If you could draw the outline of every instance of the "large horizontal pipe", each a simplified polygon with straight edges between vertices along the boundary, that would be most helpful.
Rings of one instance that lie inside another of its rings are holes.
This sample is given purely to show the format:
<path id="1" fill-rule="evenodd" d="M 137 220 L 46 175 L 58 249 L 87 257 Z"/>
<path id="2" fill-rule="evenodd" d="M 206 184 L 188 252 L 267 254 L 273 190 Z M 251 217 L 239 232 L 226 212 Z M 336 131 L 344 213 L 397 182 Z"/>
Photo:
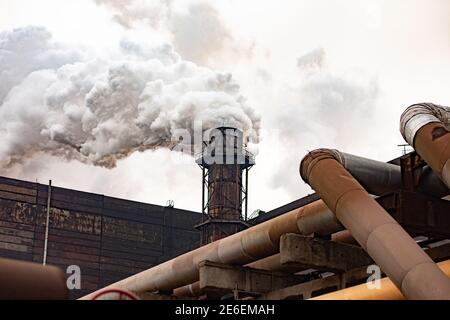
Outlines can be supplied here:
<path id="1" fill-rule="evenodd" d="M 341 164 L 334 151 L 325 149 L 319 149 L 308 154 L 301 163 L 300 172 L 303 180 L 311 185 L 318 193 L 330 209 L 335 213 L 337 218 L 351 233 L 358 242 L 381 268 L 408 299 L 450 299 L 450 281 L 446 276 L 406 232 L 368 193 L 361 185 Z"/>
<path id="2" fill-rule="evenodd" d="M 402 178 L 401 167 L 397 165 L 378 161 L 357 156 L 334 150 L 329 150 L 340 164 L 363 186 L 368 193 L 379 196 L 388 193 L 393 192 L 402 188 Z M 450 194 L 450 190 L 442 182 L 436 174 L 427 166 L 423 169 L 421 178 L 419 182 L 418 189 L 422 193 L 441 198 Z"/>
<path id="3" fill-rule="evenodd" d="M 429 103 L 423 103 L 411 106 L 405 111 L 401 117 L 400 126 L 401 133 L 405 139 L 429 165 L 450 189 L 450 112 L 450 108 Z"/>
<path id="4" fill-rule="evenodd" d="M 246 267 L 262 270 L 273 271 L 292 271 L 292 267 L 286 267 L 281 264 L 281 254 L 279 253 L 256 261 L 246 265 Z M 199 297 L 201 293 L 200 287 L 200 283 L 196 281 L 196 283 L 181 287 L 174 290 L 174 296 L 181 297 Z M 351 243 L 353 239 L 348 231 L 344 230 L 344 231 L 339 232 L 332 235 L 332 240 L 339 242 Z M 301 271 L 301 269 L 298 269 L 297 272 Z"/>
<path id="5" fill-rule="evenodd" d="M 68 290 L 64 273 L 58 268 L 50 266 L 44 266 L 32 263 L 5 259 L 0 259 L 0 300 L 64 300 L 68 298 Z"/>
<path id="6" fill-rule="evenodd" d="M 287 267 L 281 264 L 281 254 L 278 253 L 274 255 L 251 263 L 246 265 L 246 267 L 263 270 L 272 271 L 277 271 L 298 272 L 303 269 L 293 270 L 291 266 Z M 181 297 L 199 297 L 201 293 L 200 287 L 200 283 L 196 281 L 196 283 L 181 287 L 174 290 L 174 296 Z M 345 230 L 338 232 L 331 235 L 331 241 L 346 243 L 351 244 L 355 244 L 355 241 L 348 230 Z"/>
<path id="7" fill-rule="evenodd" d="M 377 283 L 373 283 L 372 285 L 378 284 L 378 288 L 370 288 L 367 284 L 363 284 L 327 294 L 310 299 L 311 300 L 404 300 L 405 298 L 398 288 L 394 284 L 389 278 L 383 278 Z M 438 263 L 438 267 L 445 273 L 447 277 L 450 277 L 450 260 Z M 432 288 L 428 289 L 432 291 Z"/>

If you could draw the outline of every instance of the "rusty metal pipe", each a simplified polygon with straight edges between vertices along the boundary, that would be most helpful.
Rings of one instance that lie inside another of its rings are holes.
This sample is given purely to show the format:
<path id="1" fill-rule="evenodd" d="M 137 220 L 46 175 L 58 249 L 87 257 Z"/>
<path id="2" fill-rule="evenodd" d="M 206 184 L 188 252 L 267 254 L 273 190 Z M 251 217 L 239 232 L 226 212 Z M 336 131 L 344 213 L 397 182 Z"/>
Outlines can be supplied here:
<path id="1" fill-rule="evenodd" d="M 369 193 L 373 195 L 380 196 L 384 194 L 393 192 L 402 188 L 402 178 L 401 167 L 397 165 L 378 161 L 357 156 L 335 150 L 329 150 L 339 162 L 365 189 Z M 450 194 L 450 190 L 444 185 L 428 166 L 424 166 L 422 176 L 418 186 L 418 190 L 423 193 L 441 198 Z"/>
<path id="2" fill-rule="evenodd" d="M 303 180 L 311 185 L 318 193 L 330 209 L 335 213 L 337 218 L 351 233 L 361 246 L 381 268 L 408 299 L 450 299 L 450 281 L 428 256 L 406 232 L 367 192 L 361 185 L 342 165 L 332 150 L 320 149 L 308 154 L 301 163 L 300 172 Z"/>
<path id="3" fill-rule="evenodd" d="M 125 289 L 134 293 L 164 291 L 169 291 L 198 281 L 198 266 L 200 262 L 207 260 L 213 262 L 228 264 L 244 265 L 273 255 L 279 252 L 279 242 L 282 235 L 289 233 L 297 233 L 305 235 L 309 235 L 316 232 L 330 234 L 343 230 L 343 227 L 323 202 L 319 200 L 310 204 L 226 238 L 220 240 L 195 250 L 111 285 L 107 288 Z M 82 299 L 90 299 L 94 294 L 90 294 Z"/>
<path id="4" fill-rule="evenodd" d="M 246 267 L 263 270 L 271 271 L 275 271 L 298 272 L 304 270 L 302 269 L 294 268 L 290 266 L 286 267 L 281 264 L 281 254 L 280 253 L 273 255 L 251 263 L 246 265 Z M 198 297 L 201 295 L 200 290 L 200 283 L 196 281 L 196 283 L 181 287 L 174 290 L 174 296 L 181 297 Z M 352 244 L 357 244 L 356 242 L 347 229 L 342 231 L 338 232 L 331 235 L 332 241 L 345 243 Z"/>
<path id="5" fill-rule="evenodd" d="M 363 284 L 327 294 L 323 295 L 310 299 L 311 300 L 404 300 L 405 298 L 398 288 L 394 284 L 389 278 L 384 278 L 380 280 L 378 289 L 372 289 L 367 286 L 367 284 Z M 448 260 L 437 264 L 440 269 L 445 273 L 447 277 L 450 277 L 450 260 Z"/>
<path id="6" fill-rule="evenodd" d="M 450 108 L 429 103 L 423 103 L 410 106 L 402 115 L 400 123 L 400 131 L 405 139 L 429 165 L 445 184 L 450 188 Z"/>
<path id="7" fill-rule="evenodd" d="M 328 207 L 320 200 L 261 224 L 183 255 L 131 277 L 118 282 L 108 287 L 123 289 L 137 293 L 148 291 L 169 291 L 193 283 L 198 280 L 198 264 L 205 260 L 227 264 L 244 265 L 278 253 L 280 236 L 287 233 L 298 233 L 304 235 L 318 234 L 329 235 L 345 229 Z M 371 190 L 375 193 L 386 191 L 380 189 L 382 183 L 375 179 L 381 179 L 371 174 L 363 164 L 356 172 L 361 172 L 360 178 L 364 180 L 364 172 L 368 173 L 377 183 L 377 187 Z M 358 156 L 338 155 L 352 169 L 352 163 L 356 163 Z M 378 167 L 384 167 L 388 173 L 382 175 L 386 181 L 395 181 L 388 177 L 393 170 L 391 166 L 384 166 L 377 162 Z M 367 158 L 363 163 L 372 163 Z M 88 299 L 93 295 L 87 295 L 84 299 Z M 365 183 L 370 186 L 371 182 Z"/>
<path id="8" fill-rule="evenodd" d="M 0 259 L 0 300 L 64 300 L 68 298 L 68 291 L 66 283 L 65 274 L 58 268 L 51 266 L 43 266 L 38 264 L 5 259 Z"/>

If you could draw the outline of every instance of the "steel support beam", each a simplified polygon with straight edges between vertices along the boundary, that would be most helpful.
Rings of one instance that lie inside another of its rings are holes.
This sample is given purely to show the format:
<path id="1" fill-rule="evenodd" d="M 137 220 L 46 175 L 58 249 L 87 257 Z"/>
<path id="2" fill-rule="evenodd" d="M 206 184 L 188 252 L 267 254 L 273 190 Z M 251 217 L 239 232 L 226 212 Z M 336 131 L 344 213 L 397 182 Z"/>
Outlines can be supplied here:
<path id="1" fill-rule="evenodd" d="M 422 235 L 445 238 L 450 238 L 450 201 L 439 199 L 421 194 L 407 191 L 399 191 L 397 192 L 388 194 L 378 198 L 377 201 L 403 228 L 413 235 Z"/>
<path id="2" fill-rule="evenodd" d="M 298 299 L 308 299 L 316 295 L 313 293 L 317 293 L 319 294 L 325 290 L 335 289 L 340 290 L 346 288 L 347 284 L 350 283 L 360 282 L 368 277 L 367 268 L 364 267 L 341 274 L 329 276 L 321 279 L 318 279 L 273 291 L 258 297 L 261 300 L 275 300 Z"/>
<path id="3" fill-rule="evenodd" d="M 339 272 L 344 272 L 368 265 L 373 264 L 373 261 L 361 247 L 353 245 L 325 240 L 317 238 L 308 237 L 296 234 L 287 234 L 281 237 L 280 246 L 280 250 L 281 256 L 280 261 L 283 266 L 295 267 L 299 269 L 315 269 L 324 271 Z"/>
<path id="4" fill-rule="evenodd" d="M 214 295 L 223 295 L 235 292 L 244 292 L 250 295 L 258 295 L 300 283 L 306 280 L 306 276 L 296 276 L 281 272 L 275 272 L 253 269 L 246 267 L 240 267 L 204 261 L 199 266 L 200 288 L 201 292 L 205 293 L 209 296 Z"/>

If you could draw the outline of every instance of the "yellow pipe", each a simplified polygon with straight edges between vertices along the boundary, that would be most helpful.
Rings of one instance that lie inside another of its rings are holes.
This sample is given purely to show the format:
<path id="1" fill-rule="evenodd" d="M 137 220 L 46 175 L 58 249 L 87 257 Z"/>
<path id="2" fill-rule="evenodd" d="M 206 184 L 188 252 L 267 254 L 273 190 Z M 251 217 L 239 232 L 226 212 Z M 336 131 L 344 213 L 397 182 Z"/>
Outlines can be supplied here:
<path id="1" fill-rule="evenodd" d="M 389 278 L 384 278 L 379 281 L 379 289 L 370 289 L 367 284 L 363 284 L 327 294 L 310 299 L 311 300 L 404 300 L 405 298 L 398 288 L 397 288 Z M 450 278 L 450 260 L 438 263 L 438 267 Z"/>

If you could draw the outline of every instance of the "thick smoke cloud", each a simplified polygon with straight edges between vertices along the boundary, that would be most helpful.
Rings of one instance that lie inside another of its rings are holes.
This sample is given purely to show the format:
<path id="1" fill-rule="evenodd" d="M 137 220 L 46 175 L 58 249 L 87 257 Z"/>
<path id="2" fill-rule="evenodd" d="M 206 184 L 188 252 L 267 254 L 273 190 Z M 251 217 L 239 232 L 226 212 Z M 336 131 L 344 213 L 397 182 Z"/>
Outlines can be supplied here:
<path id="1" fill-rule="evenodd" d="M 179 128 L 193 132 L 196 122 L 202 123 L 204 130 L 221 125 L 228 125 L 240 128 L 256 139 L 260 119 L 247 105 L 231 75 L 218 73 L 183 60 L 167 44 L 157 48 L 148 48 L 129 41 L 122 42 L 119 52 L 112 54 L 113 58 L 92 56 L 89 52 L 82 55 L 53 42 L 49 33 L 41 28 L 26 28 L 2 33 L 0 37 L 0 64 L 13 67 L 2 69 L 0 89 L 4 97 L 0 101 L 0 133 L 3 139 L 0 148 L 0 165 L 7 166 L 20 162 L 40 152 L 109 168 L 114 167 L 118 160 L 126 157 L 135 152 L 162 147 L 172 147 Z"/>
<path id="2" fill-rule="evenodd" d="M 108 7 L 114 14 L 113 19 L 126 28 L 134 28 L 142 24 L 146 25 L 160 32 L 165 31 L 169 33 L 171 42 L 177 52 L 179 52 L 184 59 L 204 64 L 208 62 L 212 55 L 217 54 L 226 47 L 233 47 L 233 37 L 223 21 L 221 16 L 217 9 L 210 4 L 203 1 L 169 0 L 127 0 L 123 1 L 105 0 L 94 0 L 98 5 Z"/>
<path id="3" fill-rule="evenodd" d="M 51 34 L 43 28 L 35 27 L 26 27 L 28 28 L 18 29 L 13 32 L 0 32 L 0 101 L 3 101 L 7 93 L 33 71 L 51 68 L 57 68 L 68 63 L 72 63 L 81 59 L 81 53 L 51 42 Z"/>
<path id="4" fill-rule="evenodd" d="M 324 66 L 326 57 L 326 53 L 324 49 L 322 48 L 318 48 L 298 58 L 297 62 L 297 66 L 301 69 L 322 69 Z"/>
<path id="5" fill-rule="evenodd" d="M 150 25 L 155 28 L 161 28 L 167 21 L 171 14 L 171 0 L 154 0 L 150 1 L 142 0 L 124 0 L 120 1 L 112 0 L 94 0 L 96 4 L 107 6 L 114 10 L 114 15 L 113 17 L 116 22 L 127 28 L 131 28 L 138 22 L 142 22 Z"/>

